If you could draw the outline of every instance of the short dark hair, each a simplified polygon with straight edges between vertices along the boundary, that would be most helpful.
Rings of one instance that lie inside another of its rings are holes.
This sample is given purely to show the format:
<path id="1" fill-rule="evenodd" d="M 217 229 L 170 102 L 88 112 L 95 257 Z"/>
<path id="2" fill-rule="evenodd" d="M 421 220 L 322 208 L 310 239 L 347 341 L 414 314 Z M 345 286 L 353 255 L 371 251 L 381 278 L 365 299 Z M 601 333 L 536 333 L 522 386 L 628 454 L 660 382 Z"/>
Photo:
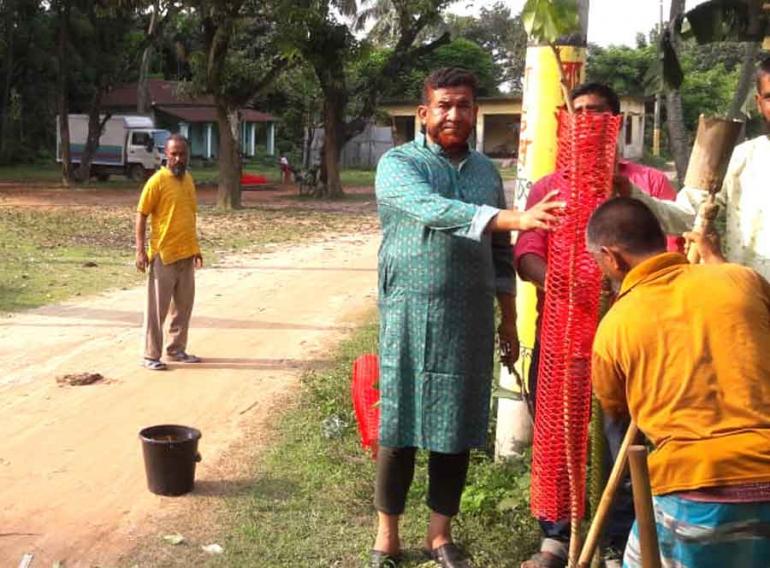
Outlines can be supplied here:
<path id="1" fill-rule="evenodd" d="M 470 71 L 466 69 L 457 67 L 445 67 L 434 71 L 426 78 L 423 84 L 422 94 L 423 104 L 428 104 L 430 101 L 430 94 L 432 90 L 443 88 L 464 86 L 471 89 L 474 100 L 476 99 L 478 87 L 478 81 L 475 75 Z"/>
<path id="2" fill-rule="evenodd" d="M 584 95 L 595 95 L 604 99 L 607 103 L 613 115 L 620 115 L 620 101 L 616 92 L 609 86 L 601 83 L 593 82 L 589 82 L 577 86 L 570 92 L 570 100 L 573 101 L 577 98 Z"/>
<path id="3" fill-rule="evenodd" d="M 167 139 L 165 143 L 167 145 L 170 141 L 180 142 L 184 143 L 187 148 L 189 148 L 189 142 L 187 138 L 183 135 L 179 133 L 172 133 Z"/>
<path id="4" fill-rule="evenodd" d="M 764 76 L 770 75 L 770 56 L 767 56 L 760 62 L 757 68 L 755 76 L 756 82 L 756 88 L 758 94 L 761 88 L 761 81 Z"/>
<path id="5" fill-rule="evenodd" d="M 593 247 L 610 246 L 615 246 L 631 254 L 638 255 L 662 252 L 666 250 L 666 239 L 658 220 L 652 211 L 640 201 L 632 198 L 624 197 L 617 197 L 608 200 L 596 209 L 589 220 L 586 232 L 588 244 Z"/>

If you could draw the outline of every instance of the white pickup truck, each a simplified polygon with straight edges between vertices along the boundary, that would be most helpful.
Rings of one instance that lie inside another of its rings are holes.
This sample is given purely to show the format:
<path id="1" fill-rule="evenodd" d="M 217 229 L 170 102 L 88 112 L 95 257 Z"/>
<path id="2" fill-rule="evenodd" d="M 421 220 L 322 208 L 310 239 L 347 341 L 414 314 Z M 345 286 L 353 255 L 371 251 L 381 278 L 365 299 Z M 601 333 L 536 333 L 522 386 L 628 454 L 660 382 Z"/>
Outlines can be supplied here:
<path id="1" fill-rule="evenodd" d="M 137 115 L 114 115 L 107 120 L 99 140 L 99 144 L 92 161 L 91 172 L 93 176 L 102 181 L 108 180 L 110 175 L 123 175 L 135 181 L 141 181 L 165 163 L 164 146 L 167 139 L 170 135 L 169 131 L 155 128 L 151 118 Z M 88 115 L 80 114 L 72 114 L 68 116 L 69 126 L 71 163 L 79 165 L 86 142 L 88 131 Z M 61 141 L 59 123 L 57 119 L 57 161 L 61 162 Z"/>

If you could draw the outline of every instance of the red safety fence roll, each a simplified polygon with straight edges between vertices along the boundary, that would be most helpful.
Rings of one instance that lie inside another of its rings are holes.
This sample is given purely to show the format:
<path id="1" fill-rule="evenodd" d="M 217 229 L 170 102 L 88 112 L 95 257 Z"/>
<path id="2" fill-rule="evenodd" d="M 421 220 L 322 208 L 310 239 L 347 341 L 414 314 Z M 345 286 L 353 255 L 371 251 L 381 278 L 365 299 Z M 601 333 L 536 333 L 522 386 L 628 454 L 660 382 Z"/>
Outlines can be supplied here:
<path id="1" fill-rule="evenodd" d="M 540 329 L 540 361 L 538 371 L 532 465 L 531 510 L 537 518 L 553 521 L 582 517 L 584 513 L 587 452 L 591 394 L 590 369 L 592 344 L 598 320 L 602 273 L 585 247 L 585 231 L 590 214 L 610 195 L 615 165 L 616 143 L 622 117 L 604 113 L 582 112 L 571 115 L 562 110 L 558 118 L 557 188 L 566 206 L 555 230 L 549 235 L 545 302 Z"/>
<path id="2" fill-rule="evenodd" d="M 377 387 L 379 378 L 379 371 L 378 356 L 374 354 L 365 354 L 356 358 L 353 365 L 351 387 L 351 395 L 362 445 L 365 448 L 374 448 L 379 436 L 379 391 Z"/>

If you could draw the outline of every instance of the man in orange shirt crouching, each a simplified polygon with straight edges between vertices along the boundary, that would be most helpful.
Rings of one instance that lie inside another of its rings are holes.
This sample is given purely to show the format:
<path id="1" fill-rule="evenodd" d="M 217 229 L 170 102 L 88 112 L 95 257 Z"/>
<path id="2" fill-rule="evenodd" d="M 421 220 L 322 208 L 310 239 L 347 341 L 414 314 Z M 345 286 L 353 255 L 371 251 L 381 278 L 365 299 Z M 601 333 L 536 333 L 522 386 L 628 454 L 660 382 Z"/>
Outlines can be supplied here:
<path id="1" fill-rule="evenodd" d="M 175 133 L 167 141 L 165 149 L 167 164 L 150 178 L 143 189 L 137 209 L 135 225 L 136 255 L 136 268 L 143 272 L 149 268 L 147 302 L 145 316 L 145 345 L 142 365 L 149 370 L 166 370 L 166 364 L 160 360 L 163 353 L 163 328 L 166 317 L 170 313 L 169 342 L 166 348 L 166 359 L 174 362 L 198 363 L 201 359 L 186 352 L 187 339 L 195 292 L 194 269 L 202 267 L 203 263 L 196 232 L 196 219 L 197 209 L 195 189 L 192 177 L 187 170 L 189 155 L 187 139 Z M 146 247 L 145 239 L 148 216 L 151 223 L 149 252 Z"/>
<path id="2" fill-rule="evenodd" d="M 629 415 L 655 447 L 648 460 L 663 567 L 690 568 L 728 567 L 765 568 L 770 565 L 770 283 L 747 267 L 727 263 L 706 247 L 702 251 L 708 264 L 690 265 L 682 254 L 666 252 L 666 239 L 654 214 L 643 203 L 627 198 L 610 199 L 595 211 L 587 228 L 587 248 L 606 275 L 618 286 L 618 299 L 601 322 L 595 338 L 592 368 L 593 388 L 605 412 L 616 418 Z M 637 527 L 633 529 L 625 551 L 624 566 L 641 566 Z"/>

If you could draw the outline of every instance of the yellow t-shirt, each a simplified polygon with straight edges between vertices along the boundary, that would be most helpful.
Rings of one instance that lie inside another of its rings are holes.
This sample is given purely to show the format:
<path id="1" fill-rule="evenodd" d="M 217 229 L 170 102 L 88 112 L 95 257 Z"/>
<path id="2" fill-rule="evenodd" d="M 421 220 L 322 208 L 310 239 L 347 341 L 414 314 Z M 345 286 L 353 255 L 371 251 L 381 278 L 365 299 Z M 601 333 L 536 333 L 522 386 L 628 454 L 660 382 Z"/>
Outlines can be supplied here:
<path id="1" fill-rule="evenodd" d="M 770 284 L 753 270 L 735 264 L 689 265 L 682 255 L 668 252 L 644 261 L 626 275 L 618 299 L 602 321 L 595 336 L 592 372 L 594 390 L 605 410 L 613 414 L 629 414 L 655 447 L 648 460 L 652 488 L 655 495 L 707 487 L 770 481 Z"/>
<path id="2" fill-rule="evenodd" d="M 163 167 L 148 180 L 143 189 L 137 208 L 138 212 L 150 217 L 150 236 L 148 257 L 152 258 L 159 253 L 162 263 L 169 264 L 196 255 L 200 253 L 196 230 L 196 217 L 197 209 L 195 187 L 189 171 L 180 179 L 173 175 L 167 168 Z"/>

